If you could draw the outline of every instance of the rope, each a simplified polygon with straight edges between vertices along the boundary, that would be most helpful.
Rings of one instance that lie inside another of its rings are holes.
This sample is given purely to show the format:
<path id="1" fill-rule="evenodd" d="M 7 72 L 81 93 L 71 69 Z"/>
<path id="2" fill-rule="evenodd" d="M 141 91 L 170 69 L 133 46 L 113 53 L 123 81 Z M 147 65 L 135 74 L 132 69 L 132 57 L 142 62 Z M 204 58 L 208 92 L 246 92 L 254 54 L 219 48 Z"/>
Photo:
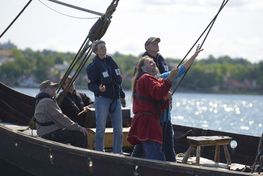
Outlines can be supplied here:
<path id="1" fill-rule="evenodd" d="M 188 55 L 192 50 L 194 47 L 205 33 L 206 33 L 206 34 L 200 46 L 199 45 L 199 49 L 200 47 L 201 49 L 204 44 L 214 24 L 218 16 L 221 11 L 225 6 L 228 2 L 230 0 L 223 0 L 223 1 L 218 11 L 214 17 L 210 22 L 202 33 L 195 42 L 187 53 L 184 57 L 180 62 L 177 67 L 177 68 L 181 65 Z M 177 84 L 172 92 L 172 96 L 178 88 L 188 71 L 190 70 L 191 66 L 186 70 L 186 71 L 183 76 L 179 81 L 178 84 Z"/>
<path id="2" fill-rule="evenodd" d="M 76 70 L 72 77 L 71 81 L 67 87 L 65 88 L 68 89 L 73 84 L 82 69 L 87 62 L 90 57 L 92 53 L 91 46 L 91 42 L 98 40 L 104 35 L 110 23 L 110 19 L 112 15 L 116 9 L 119 0 L 113 0 L 112 2 L 107 9 L 104 15 L 100 18 L 97 21 L 92 27 L 89 32 L 88 36 L 86 38 L 78 51 L 69 67 L 60 82 L 59 87 L 57 90 L 58 93 L 68 77 L 74 68 L 76 67 Z M 64 98 L 63 95 L 59 101 L 58 99 L 58 104 L 60 104 Z"/>
<path id="3" fill-rule="evenodd" d="M 32 1 L 33 0 L 29 0 L 28 2 L 18 14 L 13 20 L 1 34 L 0 37 L 1 40 L 1 38 L 13 24 L 24 11 Z"/>
<path id="4" fill-rule="evenodd" d="M 39 2 L 48 8 L 56 13 L 60 14 L 67 17 L 79 19 L 97 19 L 100 17 L 79 17 L 71 15 L 70 15 L 60 12 L 49 6 L 40 0 L 38 0 Z"/>

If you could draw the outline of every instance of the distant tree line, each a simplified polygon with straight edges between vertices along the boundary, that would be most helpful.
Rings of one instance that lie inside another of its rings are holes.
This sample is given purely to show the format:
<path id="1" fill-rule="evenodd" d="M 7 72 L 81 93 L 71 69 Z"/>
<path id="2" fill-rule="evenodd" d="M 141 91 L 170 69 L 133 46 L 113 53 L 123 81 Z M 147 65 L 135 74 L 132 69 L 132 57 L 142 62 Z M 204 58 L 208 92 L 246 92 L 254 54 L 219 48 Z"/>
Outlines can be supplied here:
<path id="1" fill-rule="evenodd" d="M 178 91 L 208 92 L 219 93 L 248 93 L 263 94 L 263 61 L 256 63 L 252 63 L 245 59 L 241 58 L 231 58 L 227 56 L 223 56 L 216 58 L 211 55 L 207 58 L 196 60 L 180 85 Z M 52 51 L 48 50 L 38 51 L 34 51 L 30 49 L 20 50 L 15 47 L 11 48 L 12 55 L 12 59 L 1 64 L 0 67 L 0 81 L 1 81 L 10 86 L 21 86 L 23 82 L 30 79 L 37 84 L 42 81 L 48 79 L 55 81 L 59 81 L 60 78 L 65 72 L 75 55 L 75 53 L 66 52 L 66 53 Z M 131 80 L 136 63 L 139 58 L 138 56 L 126 55 L 117 52 L 111 55 L 120 67 L 123 77 L 123 86 L 126 90 L 131 88 Z M 84 67 L 76 80 L 77 86 L 83 88 L 87 88 L 86 68 Z M 167 58 L 167 62 L 171 67 L 175 66 L 181 61 L 178 59 Z M 89 59 L 88 63 L 92 61 L 93 56 Z"/>

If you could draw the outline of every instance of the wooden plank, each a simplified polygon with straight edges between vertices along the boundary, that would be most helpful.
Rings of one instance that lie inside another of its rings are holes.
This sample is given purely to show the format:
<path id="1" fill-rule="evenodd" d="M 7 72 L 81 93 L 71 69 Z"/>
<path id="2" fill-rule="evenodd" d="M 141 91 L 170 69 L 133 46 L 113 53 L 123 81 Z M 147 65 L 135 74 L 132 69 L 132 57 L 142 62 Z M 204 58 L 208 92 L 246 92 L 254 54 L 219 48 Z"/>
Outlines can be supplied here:
<path id="1" fill-rule="evenodd" d="M 187 139 L 191 145 L 207 146 L 212 145 L 224 145 L 229 144 L 229 143 L 232 138 L 228 136 L 187 136 Z"/>

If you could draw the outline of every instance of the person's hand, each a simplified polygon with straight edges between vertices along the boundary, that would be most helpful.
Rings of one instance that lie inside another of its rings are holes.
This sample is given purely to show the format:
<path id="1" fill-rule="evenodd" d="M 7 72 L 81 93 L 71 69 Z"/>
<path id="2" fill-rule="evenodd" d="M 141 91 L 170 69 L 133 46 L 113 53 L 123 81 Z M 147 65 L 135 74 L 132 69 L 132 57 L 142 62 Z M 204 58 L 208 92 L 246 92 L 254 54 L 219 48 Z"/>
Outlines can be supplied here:
<path id="1" fill-rule="evenodd" d="M 126 102 L 125 98 L 120 98 L 120 100 L 122 107 L 126 107 Z"/>
<path id="2" fill-rule="evenodd" d="M 169 90 L 168 94 L 164 97 L 164 100 L 170 100 L 172 98 L 172 94 Z"/>
<path id="3" fill-rule="evenodd" d="M 99 87 L 100 92 L 105 92 L 106 90 L 106 86 L 104 84 L 100 84 Z"/>
<path id="4" fill-rule="evenodd" d="M 77 114 L 79 116 L 83 115 L 82 114 L 87 112 L 90 111 L 91 106 L 90 108 L 91 105 L 87 105 L 89 106 L 85 106 L 82 111 Z"/>
<path id="5" fill-rule="evenodd" d="M 85 136 L 87 133 L 87 129 L 83 127 L 80 127 L 80 132 L 82 132 Z"/>
<path id="6" fill-rule="evenodd" d="M 87 106 L 86 106 L 82 109 L 86 112 L 90 111 L 90 108 L 92 108 L 92 104 Z"/>
<path id="7" fill-rule="evenodd" d="M 200 52 L 204 50 L 201 48 L 200 49 L 200 44 L 198 44 L 196 48 L 196 50 L 194 54 L 195 57 L 197 57 Z"/>

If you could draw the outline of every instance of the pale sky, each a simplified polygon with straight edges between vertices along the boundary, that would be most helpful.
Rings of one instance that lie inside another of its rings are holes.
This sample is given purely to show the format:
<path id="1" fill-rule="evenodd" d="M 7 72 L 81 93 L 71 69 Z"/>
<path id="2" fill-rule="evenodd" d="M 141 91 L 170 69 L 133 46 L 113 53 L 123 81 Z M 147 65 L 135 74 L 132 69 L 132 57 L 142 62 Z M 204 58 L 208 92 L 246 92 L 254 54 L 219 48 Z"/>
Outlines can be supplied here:
<path id="1" fill-rule="evenodd" d="M 107 47 L 110 54 L 118 51 L 123 54 L 127 54 L 140 55 L 144 50 L 144 44 L 147 38 L 151 36 L 161 37 L 160 52 L 164 57 L 181 58 L 184 56 L 214 16 L 222 2 L 221 0 L 120 0 L 117 10 L 113 15 L 111 24 L 106 34 L 102 39 L 106 41 Z M 96 19 L 87 19 L 71 18 L 55 12 L 46 7 L 43 3 L 59 12 L 69 15 L 83 18 L 98 17 L 98 16 L 82 12 L 58 5 L 46 0 L 34 0 L 25 11 L 4 36 L 0 40 L 1 44 L 9 40 L 16 44 L 19 48 L 24 49 L 28 47 L 34 50 L 50 49 L 60 51 L 66 51 L 77 52 L 88 33 L 91 26 L 95 23 Z M 231 57 L 241 57 L 253 62 L 263 61 L 263 0 L 230 0 L 220 14 L 203 48 L 205 49 L 199 57 L 204 58 L 211 54 L 216 57 L 227 55 Z M 26 0 L 0 0 L 0 34 L 5 29 L 27 2 Z M 85 8 L 104 13 L 111 0 L 59 0 Z"/>

